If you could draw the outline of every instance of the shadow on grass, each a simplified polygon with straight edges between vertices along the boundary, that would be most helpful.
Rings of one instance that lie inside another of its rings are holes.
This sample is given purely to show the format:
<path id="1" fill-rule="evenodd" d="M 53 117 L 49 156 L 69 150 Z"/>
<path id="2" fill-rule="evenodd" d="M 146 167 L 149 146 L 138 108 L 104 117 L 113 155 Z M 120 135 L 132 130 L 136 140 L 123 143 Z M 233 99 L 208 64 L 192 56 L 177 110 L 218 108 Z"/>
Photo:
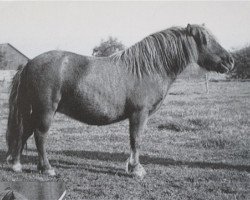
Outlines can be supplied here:
<path id="1" fill-rule="evenodd" d="M 178 119 L 172 120 L 168 120 L 163 123 L 162 123 L 157 126 L 158 130 L 162 131 L 163 130 L 179 132 L 188 131 L 196 131 L 200 130 L 209 129 L 209 126 L 212 122 L 212 120 L 209 121 L 207 120 L 195 118 L 196 119 L 181 120 L 181 121 Z"/>
<path id="2" fill-rule="evenodd" d="M 60 159 L 58 160 L 54 159 L 50 159 L 50 164 L 51 162 L 52 167 L 66 169 L 75 169 L 79 170 L 80 169 L 88 171 L 94 173 L 101 173 L 105 174 L 116 175 L 126 177 L 132 177 L 132 176 L 126 173 L 124 169 L 117 168 L 113 167 L 109 167 L 104 165 L 99 165 L 83 163 L 78 164 L 77 162 L 71 162 Z M 37 164 L 38 158 L 38 156 L 34 155 L 22 155 L 21 162 L 23 164 L 31 163 L 33 164 Z M 6 166 L 8 167 L 3 166 L 4 163 L 6 163 L 6 152 L 2 150 L 0 150 L 0 162 L 2 165 L 0 169 L 5 171 L 8 172 L 12 171 L 10 167 Z M 28 169 L 23 169 L 23 172 L 28 173 L 35 173 L 38 171 L 34 170 Z M 61 152 L 53 152 L 53 154 L 58 154 Z M 35 150 L 31 149 L 30 152 L 35 152 Z"/>
<path id="3" fill-rule="evenodd" d="M 183 161 L 165 158 L 151 157 L 147 155 L 141 155 L 140 160 L 142 164 L 153 164 L 165 166 L 186 166 L 192 168 L 214 169 L 233 170 L 250 172 L 250 166 L 246 165 L 235 165 L 223 163 L 200 162 L 198 161 Z M 68 157 L 72 157 L 76 158 L 94 160 L 102 161 L 119 162 L 125 162 L 129 155 L 124 153 L 115 153 L 92 151 L 82 151 L 67 150 L 63 151 L 53 151 L 49 154 L 63 155 Z M 71 162 L 59 159 L 59 160 L 53 159 L 55 160 L 50 160 L 52 166 L 59 168 L 69 169 L 73 168 L 86 170 L 90 172 L 97 173 L 102 173 L 121 176 L 128 176 L 123 169 L 114 168 L 103 165 L 84 164 L 82 163 Z M 34 162 L 34 160 L 37 160 L 37 156 L 25 155 L 22 158 L 23 163 L 27 163 Z M 0 149 L 0 160 L 2 163 L 5 162 L 5 152 Z"/>
<path id="4" fill-rule="evenodd" d="M 245 171 L 250 172 L 250 166 L 246 165 L 235 165 L 223 163 L 200 162 L 198 161 L 181 161 L 172 159 L 164 158 L 151 157 L 147 155 L 140 155 L 140 160 L 142 164 L 153 164 L 167 166 L 172 166 L 170 165 L 179 166 L 187 166 L 191 168 L 200 168 L 221 169 L 225 169 L 232 170 Z M 98 152 L 96 152 L 98 151 L 62 151 L 58 152 L 52 152 L 54 153 L 67 156 L 73 157 L 77 157 L 82 159 L 97 160 L 102 161 L 125 162 L 128 157 L 129 157 L 129 154 L 121 153 Z"/>
<path id="5" fill-rule="evenodd" d="M 105 174 L 114 175 L 125 177 L 132 177 L 132 175 L 130 175 L 125 172 L 125 167 L 124 169 L 120 168 L 110 167 L 103 165 L 99 165 L 83 163 L 78 164 L 74 162 L 71 162 L 63 160 L 50 160 L 50 162 L 52 166 L 53 167 L 65 169 L 70 169 L 85 170 L 92 173 L 101 173 Z"/>
<path id="6" fill-rule="evenodd" d="M 163 124 L 158 125 L 157 129 L 161 131 L 163 130 L 172 131 L 170 130 L 177 132 L 189 131 L 193 131 L 196 129 L 193 129 L 187 126 L 182 125 L 176 122 L 166 122 Z"/>

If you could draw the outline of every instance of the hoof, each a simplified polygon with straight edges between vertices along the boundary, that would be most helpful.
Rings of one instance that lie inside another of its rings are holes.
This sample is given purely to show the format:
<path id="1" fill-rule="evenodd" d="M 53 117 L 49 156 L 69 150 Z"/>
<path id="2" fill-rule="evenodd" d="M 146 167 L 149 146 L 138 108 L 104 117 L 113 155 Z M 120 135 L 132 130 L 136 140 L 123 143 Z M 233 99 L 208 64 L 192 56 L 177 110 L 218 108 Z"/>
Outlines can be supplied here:
<path id="1" fill-rule="evenodd" d="M 21 166 L 20 162 L 14 162 L 14 161 L 11 155 L 8 155 L 6 160 L 8 165 L 10 165 L 13 171 L 16 172 L 22 172 L 22 164 Z"/>
<path id="2" fill-rule="evenodd" d="M 47 170 L 46 170 L 42 173 L 50 176 L 55 176 L 56 174 L 54 169 L 52 168 Z"/>
<path id="3" fill-rule="evenodd" d="M 45 167 L 47 166 L 41 166 L 39 163 L 37 166 L 37 169 L 40 173 L 51 176 L 55 176 L 56 175 L 55 170 L 50 166 Z"/>
<path id="4" fill-rule="evenodd" d="M 22 165 L 19 163 L 17 163 L 13 165 L 12 168 L 14 172 L 22 172 Z"/>
<path id="5" fill-rule="evenodd" d="M 40 171 L 41 173 L 49 176 L 56 176 L 55 170 L 52 168 L 51 169 L 41 170 Z"/>
<path id="6" fill-rule="evenodd" d="M 126 171 L 129 175 L 130 174 L 135 177 L 141 179 L 143 179 L 146 174 L 146 172 L 142 165 L 140 163 L 133 166 L 134 165 L 131 165 L 128 161 L 126 164 Z"/>

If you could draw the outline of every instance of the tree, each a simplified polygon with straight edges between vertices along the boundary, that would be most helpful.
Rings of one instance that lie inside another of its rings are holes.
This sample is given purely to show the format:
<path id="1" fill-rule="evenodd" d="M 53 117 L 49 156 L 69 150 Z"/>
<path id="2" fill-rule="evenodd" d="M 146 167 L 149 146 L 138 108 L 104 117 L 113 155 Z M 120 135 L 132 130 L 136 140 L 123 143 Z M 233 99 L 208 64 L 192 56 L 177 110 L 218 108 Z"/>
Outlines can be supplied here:
<path id="1" fill-rule="evenodd" d="M 106 57 L 112 55 L 114 53 L 125 49 L 125 47 L 122 43 L 117 40 L 119 39 L 110 36 L 107 40 L 104 40 L 102 39 L 99 45 L 94 48 L 93 51 L 92 55 L 98 57 Z"/>
<path id="2" fill-rule="evenodd" d="M 249 79 L 250 77 L 250 46 L 248 46 L 232 53 L 235 61 L 235 65 L 234 69 L 229 75 L 230 78 L 243 79 Z"/>

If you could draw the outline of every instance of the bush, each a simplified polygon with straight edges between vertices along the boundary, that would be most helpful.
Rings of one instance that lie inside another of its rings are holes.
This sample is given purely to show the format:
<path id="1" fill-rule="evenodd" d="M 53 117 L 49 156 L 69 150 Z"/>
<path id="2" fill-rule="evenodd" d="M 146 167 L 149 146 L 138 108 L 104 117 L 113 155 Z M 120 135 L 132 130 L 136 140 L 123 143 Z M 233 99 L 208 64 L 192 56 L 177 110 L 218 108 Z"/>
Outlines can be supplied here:
<path id="1" fill-rule="evenodd" d="M 112 55 L 114 53 L 122 50 L 126 48 L 125 47 L 122 43 L 117 40 L 117 38 L 111 37 L 110 37 L 106 40 L 101 40 L 100 45 L 95 47 L 93 50 L 93 51 L 92 55 L 98 57 L 106 57 Z"/>
<path id="2" fill-rule="evenodd" d="M 233 71 L 229 73 L 229 78 L 242 79 L 249 79 L 250 77 L 250 46 L 248 46 L 232 53 L 233 56 L 235 60 L 235 67 Z"/>

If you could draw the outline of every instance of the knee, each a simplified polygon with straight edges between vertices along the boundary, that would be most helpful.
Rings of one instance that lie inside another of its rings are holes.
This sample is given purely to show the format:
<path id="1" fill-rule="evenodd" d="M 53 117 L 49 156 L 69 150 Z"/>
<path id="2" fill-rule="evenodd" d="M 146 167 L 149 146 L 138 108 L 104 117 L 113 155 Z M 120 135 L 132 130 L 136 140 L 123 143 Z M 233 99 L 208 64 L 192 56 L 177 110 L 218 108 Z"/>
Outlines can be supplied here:
<path id="1" fill-rule="evenodd" d="M 51 119 L 49 118 L 44 118 L 38 122 L 37 125 L 37 130 L 40 132 L 44 133 L 48 132 L 49 129 L 51 124 Z"/>
<path id="2" fill-rule="evenodd" d="M 46 123 L 40 123 L 38 127 L 37 128 L 38 131 L 44 133 L 48 132 L 49 128 L 50 128 L 50 124 Z"/>
<path id="3" fill-rule="evenodd" d="M 40 132 L 44 133 L 48 132 L 49 129 L 51 124 L 52 117 L 53 116 L 49 114 L 45 114 L 40 117 L 34 117 L 34 119 L 35 129 Z"/>

